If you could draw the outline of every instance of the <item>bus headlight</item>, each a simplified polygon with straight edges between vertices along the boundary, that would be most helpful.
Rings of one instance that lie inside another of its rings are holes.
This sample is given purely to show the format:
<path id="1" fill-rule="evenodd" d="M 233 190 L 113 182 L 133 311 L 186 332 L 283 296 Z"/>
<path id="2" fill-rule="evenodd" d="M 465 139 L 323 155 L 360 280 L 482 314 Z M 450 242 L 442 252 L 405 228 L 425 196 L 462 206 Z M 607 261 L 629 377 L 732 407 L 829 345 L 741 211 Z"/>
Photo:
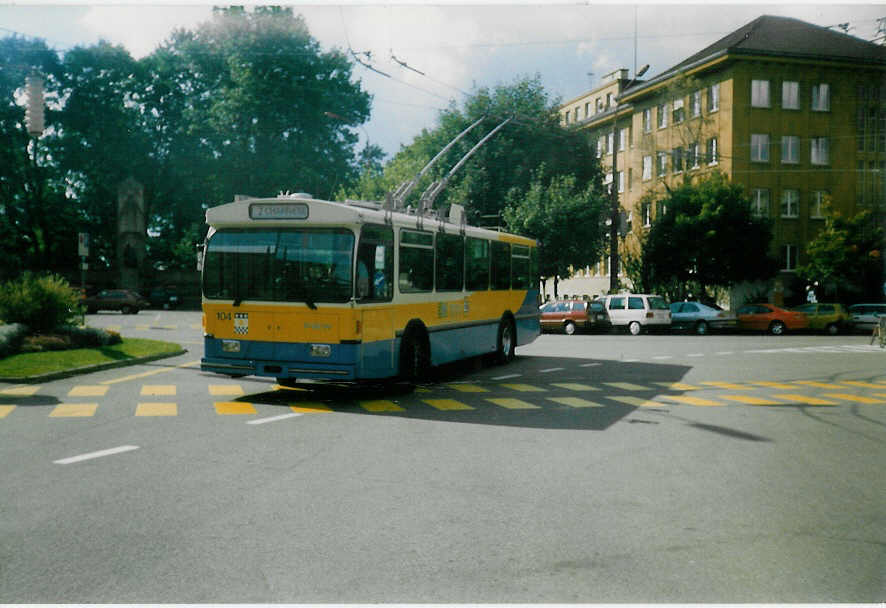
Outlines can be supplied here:
<path id="1" fill-rule="evenodd" d="M 325 344 L 311 344 L 310 353 L 311 357 L 323 357 L 327 358 L 331 356 L 331 345 Z"/>
<path id="2" fill-rule="evenodd" d="M 240 353 L 240 341 L 236 340 L 222 340 L 222 351 L 229 353 Z"/>

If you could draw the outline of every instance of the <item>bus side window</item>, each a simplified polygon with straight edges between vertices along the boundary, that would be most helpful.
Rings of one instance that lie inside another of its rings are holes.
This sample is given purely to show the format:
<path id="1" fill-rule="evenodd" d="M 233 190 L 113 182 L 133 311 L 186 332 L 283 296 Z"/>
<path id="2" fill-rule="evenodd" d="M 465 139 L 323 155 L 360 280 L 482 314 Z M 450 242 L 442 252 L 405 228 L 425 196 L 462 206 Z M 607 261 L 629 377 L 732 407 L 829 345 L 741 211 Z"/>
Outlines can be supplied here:
<path id="1" fill-rule="evenodd" d="M 446 234 L 441 232 L 436 235 L 436 285 L 437 291 L 459 291 L 463 290 L 464 262 L 464 240 L 461 235 Z"/>
<path id="2" fill-rule="evenodd" d="M 512 245 L 512 286 L 516 289 L 528 289 L 531 284 L 529 247 L 524 245 Z"/>
<path id="3" fill-rule="evenodd" d="M 400 233 L 399 262 L 399 290 L 404 293 L 415 292 L 429 292 L 433 290 L 434 280 L 434 259 L 433 234 L 429 233 L 403 229 Z"/>
<path id="4" fill-rule="evenodd" d="M 356 285 L 356 296 L 358 300 L 369 301 L 388 301 L 392 299 L 393 291 L 393 232 L 390 228 L 379 226 L 365 226 L 362 230 L 357 254 Z"/>
<path id="5" fill-rule="evenodd" d="M 466 274 L 466 287 L 468 291 L 484 291 L 489 288 L 490 266 L 490 242 L 484 239 L 469 237 L 466 240 L 465 258 Z"/>
<path id="6" fill-rule="evenodd" d="M 492 289 L 499 290 L 506 290 L 510 288 L 510 267 L 511 257 L 509 244 L 501 241 L 492 241 Z"/>

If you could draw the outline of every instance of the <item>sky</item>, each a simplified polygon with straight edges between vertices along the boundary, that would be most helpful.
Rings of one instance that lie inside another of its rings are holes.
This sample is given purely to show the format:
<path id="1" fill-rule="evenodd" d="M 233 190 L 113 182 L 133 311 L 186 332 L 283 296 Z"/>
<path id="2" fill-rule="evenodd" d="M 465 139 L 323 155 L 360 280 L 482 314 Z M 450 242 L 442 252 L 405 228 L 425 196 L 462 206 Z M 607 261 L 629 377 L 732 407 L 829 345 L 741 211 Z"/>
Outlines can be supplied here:
<path id="1" fill-rule="evenodd" d="M 439 112 L 453 102 L 458 105 L 479 88 L 511 84 L 522 77 L 539 75 L 548 94 L 565 102 L 597 86 L 603 76 L 619 68 L 650 66 L 644 78 L 651 78 L 763 14 L 792 17 L 825 27 L 848 23 L 852 35 L 869 41 L 878 35 L 877 19 L 886 17 L 886 3 L 820 4 L 793 3 L 771 4 L 748 2 L 731 4 L 714 1 L 703 4 L 646 2 L 634 5 L 612 0 L 597 2 L 510 2 L 499 0 L 428 3 L 398 1 L 384 4 L 371 0 L 354 0 L 347 4 L 290 2 L 295 12 L 303 15 L 312 36 L 326 49 L 352 50 L 382 74 L 355 64 L 353 75 L 373 97 L 371 119 L 357 130 L 362 140 L 381 146 L 389 157 L 426 129 L 436 128 Z M 44 39 L 57 52 L 104 40 L 125 46 L 136 59 L 149 54 L 177 28 L 191 29 L 211 18 L 212 4 L 199 0 L 189 2 L 159 1 L 151 4 L 118 2 L 86 3 L 43 2 L 39 0 L 0 0 L 0 37 L 14 34 Z"/>

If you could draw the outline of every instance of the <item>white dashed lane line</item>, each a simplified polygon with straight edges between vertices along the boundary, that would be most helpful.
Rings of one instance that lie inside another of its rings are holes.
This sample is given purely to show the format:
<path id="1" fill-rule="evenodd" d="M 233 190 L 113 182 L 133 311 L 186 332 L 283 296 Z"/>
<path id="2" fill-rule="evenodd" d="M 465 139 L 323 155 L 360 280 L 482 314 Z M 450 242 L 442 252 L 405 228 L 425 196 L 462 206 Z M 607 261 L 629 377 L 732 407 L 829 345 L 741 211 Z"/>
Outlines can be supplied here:
<path id="1" fill-rule="evenodd" d="M 125 445 L 114 448 L 78 455 L 54 461 L 55 464 L 71 464 L 83 461 L 122 453 L 134 450 L 139 449 L 139 446 Z"/>
<path id="2" fill-rule="evenodd" d="M 295 417 L 302 416 L 302 413 L 290 413 L 269 417 L 247 421 L 246 424 L 252 425 L 256 425 L 278 421 Z"/>

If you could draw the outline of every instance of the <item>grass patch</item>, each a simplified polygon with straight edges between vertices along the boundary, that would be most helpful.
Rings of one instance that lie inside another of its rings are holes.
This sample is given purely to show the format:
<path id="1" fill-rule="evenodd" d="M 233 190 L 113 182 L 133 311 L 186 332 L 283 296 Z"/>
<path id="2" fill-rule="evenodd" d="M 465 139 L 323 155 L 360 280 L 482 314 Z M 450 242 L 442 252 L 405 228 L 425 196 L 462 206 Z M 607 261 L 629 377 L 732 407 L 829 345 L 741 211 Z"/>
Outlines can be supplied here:
<path id="1" fill-rule="evenodd" d="M 144 357 L 161 356 L 181 352 L 181 346 L 175 343 L 135 338 L 124 338 L 122 343 L 108 346 L 19 354 L 0 359 L 0 377 L 9 379 L 22 378 L 60 372 L 87 366 L 98 365 Z"/>

